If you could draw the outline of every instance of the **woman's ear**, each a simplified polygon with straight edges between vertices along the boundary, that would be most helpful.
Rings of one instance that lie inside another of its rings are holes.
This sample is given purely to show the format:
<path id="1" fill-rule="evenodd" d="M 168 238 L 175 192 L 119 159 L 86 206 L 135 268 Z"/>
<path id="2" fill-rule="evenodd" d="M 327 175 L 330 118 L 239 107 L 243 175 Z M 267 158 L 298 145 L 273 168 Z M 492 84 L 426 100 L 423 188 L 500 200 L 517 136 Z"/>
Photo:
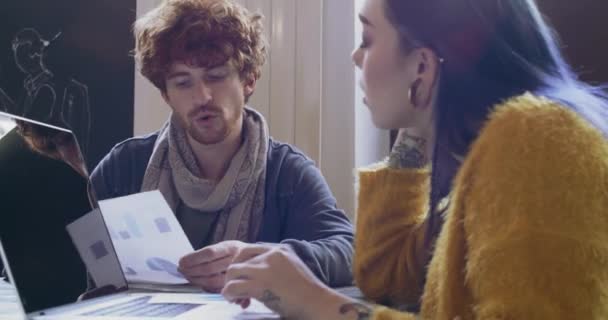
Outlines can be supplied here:
<path id="1" fill-rule="evenodd" d="M 439 74 L 440 60 L 434 52 L 427 48 L 419 48 L 412 52 L 414 61 L 417 64 L 416 69 L 416 79 L 417 87 L 415 91 L 415 97 L 411 97 L 417 101 L 420 107 L 427 107 L 431 102 L 434 90 Z"/>

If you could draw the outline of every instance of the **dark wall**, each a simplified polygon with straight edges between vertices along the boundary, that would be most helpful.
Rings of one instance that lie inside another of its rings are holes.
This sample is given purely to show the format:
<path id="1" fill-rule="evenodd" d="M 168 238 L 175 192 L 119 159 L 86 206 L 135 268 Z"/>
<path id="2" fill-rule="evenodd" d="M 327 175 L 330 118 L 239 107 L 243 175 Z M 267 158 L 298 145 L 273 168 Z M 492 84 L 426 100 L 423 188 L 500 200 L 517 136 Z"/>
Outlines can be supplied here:
<path id="1" fill-rule="evenodd" d="M 602 0 L 580 0 L 576 1 L 566 0 L 536 0 L 541 10 L 557 30 L 562 41 L 562 47 L 568 60 L 579 73 L 582 79 L 594 83 L 608 83 L 608 21 L 605 17 L 608 13 L 608 1 Z"/>
<path id="2" fill-rule="evenodd" d="M 135 18 L 136 0 L 1 0 L 0 5 L 0 110 L 72 129 L 77 136 L 87 159 L 89 168 L 95 165 L 109 150 L 117 142 L 131 136 L 133 132 L 133 111 L 134 63 L 128 52 L 135 46 L 130 30 Z"/>

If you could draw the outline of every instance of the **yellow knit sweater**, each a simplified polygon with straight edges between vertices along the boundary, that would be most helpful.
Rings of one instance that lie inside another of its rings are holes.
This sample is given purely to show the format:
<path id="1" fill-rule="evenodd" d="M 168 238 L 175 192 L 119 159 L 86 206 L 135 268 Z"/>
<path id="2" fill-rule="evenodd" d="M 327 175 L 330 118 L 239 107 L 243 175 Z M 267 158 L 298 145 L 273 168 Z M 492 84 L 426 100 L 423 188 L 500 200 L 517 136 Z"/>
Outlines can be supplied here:
<path id="1" fill-rule="evenodd" d="M 496 108 L 465 159 L 453 184 L 451 199 L 428 271 L 427 280 L 422 297 L 421 318 L 430 320 L 477 319 L 608 319 L 608 143 L 601 133 L 575 113 L 554 102 L 527 94 L 513 99 Z M 356 247 L 354 273 L 357 284 L 369 299 L 411 303 L 417 302 L 426 270 L 423 244 L 429 189 L 429 172 L 425 170 L 400 170 L 377 167 L 360 171 Z M 379 307 L 374 312 L 373 319 L 416 319 L 414 315 Z"/>

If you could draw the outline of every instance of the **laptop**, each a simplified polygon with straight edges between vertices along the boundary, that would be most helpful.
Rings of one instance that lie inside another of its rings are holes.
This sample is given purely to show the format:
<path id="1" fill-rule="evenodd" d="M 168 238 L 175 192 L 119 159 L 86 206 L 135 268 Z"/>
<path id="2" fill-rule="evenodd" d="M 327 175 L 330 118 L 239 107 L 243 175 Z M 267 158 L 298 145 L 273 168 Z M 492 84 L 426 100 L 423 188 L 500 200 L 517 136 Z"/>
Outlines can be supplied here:
<path id="1" fill-rule="evenodd" d="M 89 182 L 87 169 L 75 135 L 69 130 L 0 112 L 0 253 L 8 279 L 16 290 L 22 311 L 26 319 L 249 319 L 275 319 L 279 317 L 254 300 L 253 307 L 243 311 L 238 306 L 230 304 L 219 295 L 200 293 L 173 293 L 151 292 L 129 288 L 114 249 L 110 244 L 103 256 L 113 264 L 118 273 L 113 277 L 112 290 L 93 299 L 82 300 L 81 295 L 87 291 L 87 269 L 66 227 L 93 211 L 96 204 Z M 107 227 L 103 222 L 100 227 L 109 239 Z M 97 287 L 105 287 L 105 283 L 96 283 Z M 100 247 L 91 249 L 100 252 Z"/>

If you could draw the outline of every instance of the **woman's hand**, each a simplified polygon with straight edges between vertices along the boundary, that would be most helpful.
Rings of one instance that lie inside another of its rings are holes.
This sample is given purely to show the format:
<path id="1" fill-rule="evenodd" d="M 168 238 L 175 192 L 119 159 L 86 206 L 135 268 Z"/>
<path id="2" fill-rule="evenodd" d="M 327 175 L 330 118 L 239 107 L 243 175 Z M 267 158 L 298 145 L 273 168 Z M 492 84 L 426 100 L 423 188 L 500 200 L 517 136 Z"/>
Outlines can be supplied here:
<path id="1" fill-rule="evenodd" d="M 340 305 L 339 295 L 320 282 L 289 246 L 280 245 L 275 247 L 261 246 L 252 246 L 241 251 L 228 269 L 226 276 L 226 284 L 222 292 L 227 300 L 238 303 L 244 307 L 248 306 L 250 298 L 255 298 L 280 315 L 292 319 L 321 319 L 332 306 Z M 339 307 L 335 307 L 333 314 L 339 316 Z M 349 303 L 348 299 L 344 297 L 344 303 Z"/>

